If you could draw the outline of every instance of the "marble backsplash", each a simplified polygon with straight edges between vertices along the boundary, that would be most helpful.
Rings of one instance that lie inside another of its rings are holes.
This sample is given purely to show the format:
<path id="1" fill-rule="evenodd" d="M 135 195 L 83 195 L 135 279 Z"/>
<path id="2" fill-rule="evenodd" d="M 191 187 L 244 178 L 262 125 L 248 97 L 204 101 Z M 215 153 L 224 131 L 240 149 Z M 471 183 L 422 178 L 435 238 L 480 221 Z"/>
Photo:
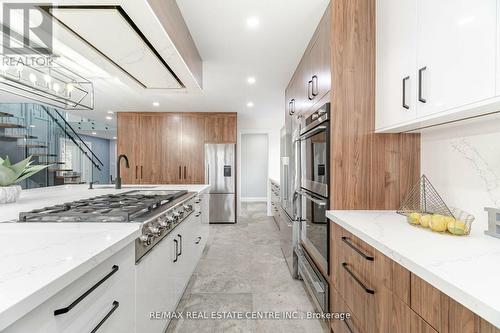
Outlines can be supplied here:
<path id="1" fill-rule="evenodd" d="M 487 227 L 487 214 L 483 207 L 495 207 L 500 208 L 500 116 L 490 116 L 484 118 L 480 118 L 449 125 L 428 129 L 422 132 L 421 167 L 422 173 L 426 175 L 448 205 L 459 208 L 472 214 L 476 217 L 473 227 L 473 233 L 483 232 Z"/>

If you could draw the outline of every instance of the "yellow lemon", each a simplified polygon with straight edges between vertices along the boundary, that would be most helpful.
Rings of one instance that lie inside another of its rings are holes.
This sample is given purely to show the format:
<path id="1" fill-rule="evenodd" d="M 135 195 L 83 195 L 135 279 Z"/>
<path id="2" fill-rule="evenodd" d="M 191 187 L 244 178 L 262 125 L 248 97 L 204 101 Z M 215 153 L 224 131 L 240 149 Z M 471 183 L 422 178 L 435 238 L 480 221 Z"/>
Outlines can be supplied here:
<path id="1" fill-rule="evenodd" d="M 447 222 L 445 216 L 438 214 L 433 214 L 430 223 L 430 227 L 433 231 L 442 232 L 446 231 L 447 229 Z"/>
<path id="2" fill-rule="evenodd" d="M 432 217 L 431 215 L 423 215 L 420 220 L 420 224 L 421 226 L 426 228 L 429 227 L 430 222 Z"/>
<path id="3" fill-rule="evenodd" d="M 449 232 L 455 235 L 462 235 L 466 234 L 466 225 L 464 221 L 458 220 L 452 219 L 454 220 L 450 220 L 447 225 L 447 228 Z"/>
<path id="4" fill-rule="evenodd" d="M 409 223 L 415 225 L 416 225 L 420 224 L 421 216 L 419 213 L 414 212 L 414 213 L 409 214 L 407 218 Z"/>

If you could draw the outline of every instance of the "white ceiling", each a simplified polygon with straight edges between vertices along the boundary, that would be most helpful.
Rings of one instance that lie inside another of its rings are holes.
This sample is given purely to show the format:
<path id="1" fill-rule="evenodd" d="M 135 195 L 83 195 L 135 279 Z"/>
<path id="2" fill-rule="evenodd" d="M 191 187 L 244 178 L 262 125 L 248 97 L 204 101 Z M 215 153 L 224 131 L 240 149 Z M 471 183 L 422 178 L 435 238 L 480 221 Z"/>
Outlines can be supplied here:
<path id="1" fill-rule="evenodd" d="M 93 81 L 96 94 L 94 111 L 78 112 L 83 116 L 104 122 L 108 111 L 159 111 L 182 112 L 188 111 L 207 112 L 238 112 L 240 128 L 266 127 L 271 128 L 281 127 L 283 122 L 284 90 L 330 0 L 176 0 L 179 6 L 204 62 L 203 92 L 146 91 L 122 73 L 69 33 L 58 27 L 55 33 L 57 51 L 75 56 L 72 60 L 84 69 L 83 76 Z M 155 22 L 138 14 L 146 11 L 130 11 L 129 15 L 146 35 L 154 26 Z M 125 8 L 145 7 L 146 0 L 115 0 L 113 4 L 120 4 Z M 260 22 L 258 28 L 253 30 L 247 27 L 246 20 L 250 16 L 257 16 Z M 18 98 L 0 93 L 0 102 L 16 102 Z M 89 1 L 59 0 L 56 4 L 90 3 Z M 256 77 L 256 83 L 250 87 L 245 80 L 250 76 Z M 91 4 L 110 3 L 106 0 L 94 0 Z M 152 101 L 160 102 L 160 107 L 152 107 Z M 246 106 L 248 101 L 255 103 L 253 109 Z M 32 0 L 24 2 L 38 2 Z"/>

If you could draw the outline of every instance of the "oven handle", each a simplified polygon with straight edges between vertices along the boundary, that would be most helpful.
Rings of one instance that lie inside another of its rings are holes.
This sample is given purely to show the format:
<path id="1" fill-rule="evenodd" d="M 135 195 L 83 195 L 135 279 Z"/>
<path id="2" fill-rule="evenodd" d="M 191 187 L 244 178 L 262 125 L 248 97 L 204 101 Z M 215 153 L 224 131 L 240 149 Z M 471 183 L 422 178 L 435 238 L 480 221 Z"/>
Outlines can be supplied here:
<path id="1" fill-rule="evenodd" d="M 304 197 L 321 206 L 326 206 L 327 202 L 326 200 L 321 199 L 317 198 L 302 190 L 298 190 L 297 193 Z"/>
<path id="2" fill-rule="evenodd" d="M 299 140 L 304 140 L 318 133 L 326 130 L 327 128 L 327 126 L 318 126 L 313 129 L 299 136 Z"/>

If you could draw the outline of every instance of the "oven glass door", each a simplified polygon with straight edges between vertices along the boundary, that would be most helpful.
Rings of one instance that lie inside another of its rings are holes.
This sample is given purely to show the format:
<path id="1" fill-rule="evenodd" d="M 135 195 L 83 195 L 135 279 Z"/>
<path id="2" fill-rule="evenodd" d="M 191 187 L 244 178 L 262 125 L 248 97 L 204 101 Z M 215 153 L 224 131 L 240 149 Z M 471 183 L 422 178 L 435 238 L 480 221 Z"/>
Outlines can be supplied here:
<path id="1" fill-rule="evenodd" d="M 329 171 L 328 152 L 328 132 L 329 122 L 324 122 L 308 132 L 302 135 L 300 139 L 301 143 L 301 168 L 302 182 L 301 186 L 306 189 L 321 196 L 328 197 L 328 175 Z"/>
<path id="2" fill-rule="evenodd" d="M 301 200 L 301 217 L 302 221 L 301 228 L 301 239 L 303 246 L 308 253 L 320 267 L 320 270 L 327 274 L 328 272 L 328 221 L 325 214 L 328 207 L 328 200 L 317 196 L 305 190 L 300 190 Z"/>

